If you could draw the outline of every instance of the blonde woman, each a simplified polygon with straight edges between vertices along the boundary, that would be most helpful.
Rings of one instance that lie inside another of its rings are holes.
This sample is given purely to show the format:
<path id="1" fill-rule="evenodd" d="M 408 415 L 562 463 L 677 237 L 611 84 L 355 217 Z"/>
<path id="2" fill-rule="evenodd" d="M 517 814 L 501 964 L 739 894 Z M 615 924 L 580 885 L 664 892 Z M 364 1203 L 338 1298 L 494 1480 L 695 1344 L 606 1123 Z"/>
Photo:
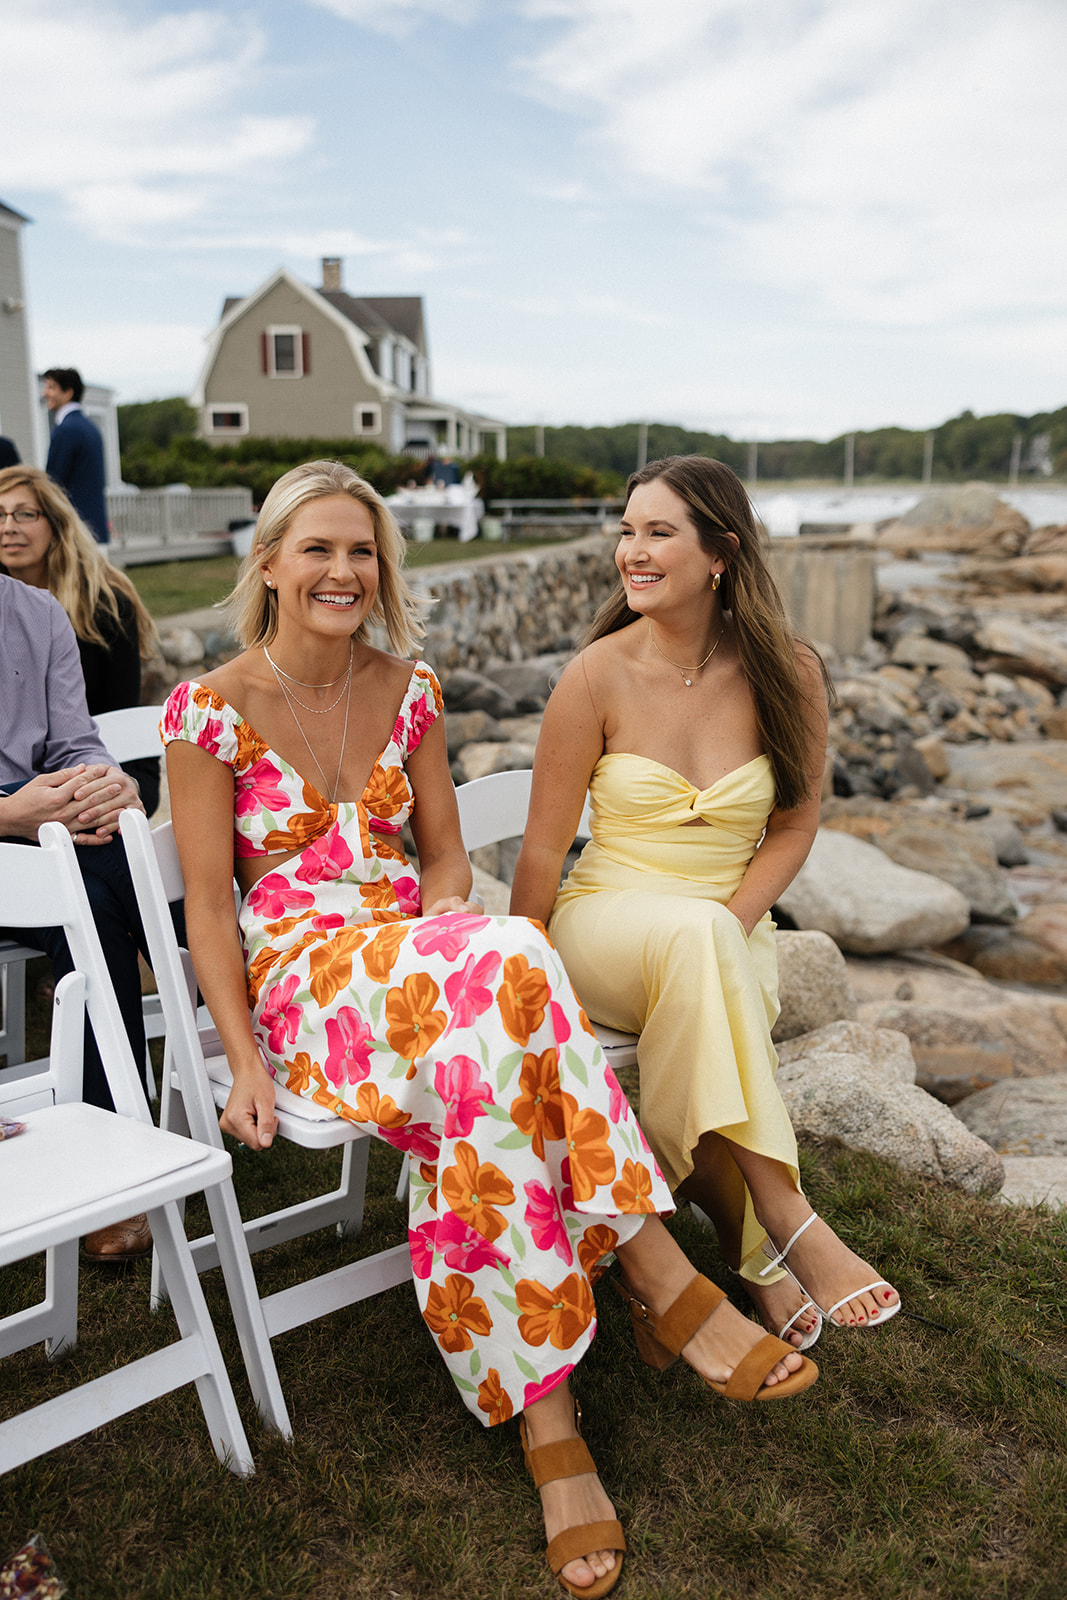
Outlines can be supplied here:
<path id="1" fill-rule="evenodd" d="M 825 681 L 817 654 L 793 636 L 766 563 L 748 497 L 733 471 L 712 459 L 693 456 L 659 460 L 630 477 L 616 558 L 621 585 L 597 615 L 581 653 L 564 672 L 545 713 L 535 763 L 531 809 L 513 887 L 511 911 L 545 921 L 588 1015 L 603 1024 L 640 1034 L 641 1121 L 675 1195 L 696 1203 L 716 1224 L 727 1260 L 740 1274 L 765 1326 L 802 1350 L 815 1342 L 825 1317 L 838 1326 L 869 1328 L 887 1320 L 900 1308 L 897 1292 L 816 1217 L 800 1189 L 795 1136 L 777 1088 L 771 1029 L 777 1013 L 777 970 L 770 908 L 804 861 L 817 829 L 827 726 Z M 589 789 L 593 807 L 592 839 L 561 889 L 559 875 Z"/>
<path id="2" fill-rule="evenodd" d="M 63 491 L 42 470 L 22 465 L 0 470 L 0 571 L 33 587 L 49 590 L 67 612 L 77 637 L 90 716 L 141 703 L 141 665 L 159 644 L 155 626 L 130 579 L 110 563 Z M 145 808 L 150 816 L 159 802 L 159 759 L 153 757 L 124 764 L 124 770 L 137 781 Z"/>
<path id="3" fill-rule="evenodd" d="M 524 1453 L 543 1498 L 550 1564 L 569 1593 L 594 1600 L 617 1583 L 626 1542 L 579 1432 L 568 1380 L 596 1332 L 592 1282 L 601 1257 L 614 1251 L 646 1307 L 646 1348 L 661 1366 L 680 1353 L 716 1392 L 740 1400 L 787 1398 L 815 1380 L 815 1367 L 782 1342 L 759 1334 L 690 1265 L 655 1214 L 670 1197 L 542 929 L 521 918 L 489 916 L 469 900 L 472 881 L 449 774 L 440 688 L 428 664 L 409 658 L 423 628 L 401 572 L 404 539 L 376 491 L 340 463 L 312 462 L 288 472 L 267 495 L 232 607 L 243 654 L 171 695 L 163 720 L 172 815 L 185 878 L 188 939 L 201 989 L 223 1041 L 234 1082 L 221 1125 L 252 1150 L 266 1148 L 275 1136 L 275 1080 L 376 1134 L 411 1157 L 409 1238 L 418 1307 L 467 1407 L 487 1427 L 521 1415 Z M 401 830 L 410 821 L 419 863 L 407 859 Z M 390 649 L 371 643 L 372 625 L 384 627 Z M 234 876 L 243 898 L 235 913 Z"/>

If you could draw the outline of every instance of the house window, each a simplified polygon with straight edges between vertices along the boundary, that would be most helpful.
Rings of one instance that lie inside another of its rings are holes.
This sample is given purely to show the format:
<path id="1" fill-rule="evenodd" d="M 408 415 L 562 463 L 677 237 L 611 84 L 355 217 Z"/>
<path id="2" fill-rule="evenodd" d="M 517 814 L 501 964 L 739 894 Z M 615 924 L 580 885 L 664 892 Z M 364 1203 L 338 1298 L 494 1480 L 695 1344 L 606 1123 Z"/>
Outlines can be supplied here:
<path id="1" fill-rule="evenodd" d="M 382 426 L 381 406 L 377 404 L 359 404 L 354 407 L 354 433 L 363 435 L 380 433 Z"/>
<path id="2" fill-rule="evenodd" d="M 299 378 L 308 374 L 310 370 L 309 335 L 297 326 L 271 326 L 262 335 L 262 364 L 264 373 L 271 377 Z"/>
<path id="3" fill-rule="evenodd" d="M 249 424 L 248 415 L 248 408 L 246 404 L 224 402 L 211 404 L 205 408 L 206 415 L 205 435 L 210 436 L 243 435 L 248 433 Z"/>

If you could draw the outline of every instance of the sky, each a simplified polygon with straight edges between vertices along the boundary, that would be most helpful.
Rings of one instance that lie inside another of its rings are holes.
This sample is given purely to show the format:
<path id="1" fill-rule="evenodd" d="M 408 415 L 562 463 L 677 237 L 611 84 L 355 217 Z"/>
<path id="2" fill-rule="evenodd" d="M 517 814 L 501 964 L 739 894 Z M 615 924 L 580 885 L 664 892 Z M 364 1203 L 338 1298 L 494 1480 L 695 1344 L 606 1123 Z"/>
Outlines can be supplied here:
<path id="1" fill-rule="evenodd" d="M 37 366 L 74 365 L 127 401 L 191 392 L 225 296 L 250 293 L 281 265 L 317 286 L 322 255 L 343 257 L 343 286 L 355 295 L 423 294 L 436 396 L 514 423 L 607 424 L 646 418 L 753 439 L 832 436 L 854 428 L 932 426 L 964 410 L 1029 414 L 1067 404 L 1067 5 L 1064 0 L 269 0 L 265 5 L 134 0 L 0 0 L 4 114 L 0 146 L 0 200 L 33 218 L 22 234 L 33 358 Z"/>

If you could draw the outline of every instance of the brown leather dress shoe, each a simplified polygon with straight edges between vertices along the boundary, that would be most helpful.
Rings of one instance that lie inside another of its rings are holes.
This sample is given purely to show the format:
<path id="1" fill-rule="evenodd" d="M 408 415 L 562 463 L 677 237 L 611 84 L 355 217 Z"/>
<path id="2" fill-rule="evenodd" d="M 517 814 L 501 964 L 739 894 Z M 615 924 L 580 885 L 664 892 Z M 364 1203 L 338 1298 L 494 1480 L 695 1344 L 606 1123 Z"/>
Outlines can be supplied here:
<path id="1" fill-rule="evenodd" d="M 84 1252 L 87 1259 L 107 1263 L 119 1264 L 147 1256 L 151 1252 L 153 1243 L 151 1231 L 146 1214 L 142 1213 L 131 1218 L 92 1232 L 85 1237 Z"/>

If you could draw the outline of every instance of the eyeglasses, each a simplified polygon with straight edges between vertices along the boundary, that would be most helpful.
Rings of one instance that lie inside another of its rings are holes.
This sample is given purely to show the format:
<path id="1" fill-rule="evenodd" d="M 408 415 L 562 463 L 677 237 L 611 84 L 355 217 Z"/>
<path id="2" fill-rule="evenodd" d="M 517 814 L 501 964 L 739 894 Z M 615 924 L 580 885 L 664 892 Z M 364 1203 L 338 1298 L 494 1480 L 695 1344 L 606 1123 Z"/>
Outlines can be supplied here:
<path id="1" fill-rule="evenodd" d="M 36 522 L 43 515 L 42 511 L 20 508 L 9 512 L 0 508 L 0 527 L 9 516 L 17 524 L 26 525 Z"/>

